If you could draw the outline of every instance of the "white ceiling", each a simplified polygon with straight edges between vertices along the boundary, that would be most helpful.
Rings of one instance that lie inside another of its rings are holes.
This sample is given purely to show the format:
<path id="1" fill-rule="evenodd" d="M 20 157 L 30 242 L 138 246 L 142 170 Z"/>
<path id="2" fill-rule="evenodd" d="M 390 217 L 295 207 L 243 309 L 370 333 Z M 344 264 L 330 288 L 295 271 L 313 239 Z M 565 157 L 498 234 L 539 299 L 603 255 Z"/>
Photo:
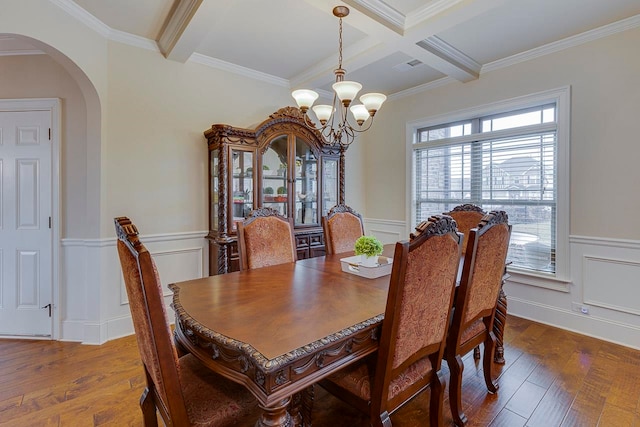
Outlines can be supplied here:
<path id="1" fill-rule="evenodd" d="M 605 34 L 612 28 L 626 28 L 640 25 L 640 0 L 330 0 L 55 0 L 50 0 L 76 17 L 99 27 L 98 31 L 121 40 L 135 39 L 157 48 L 170 60 L 181 61 L 193 60 L 268 80 L 294 89 L 304 87 L 329 91 L 337 61 L 338 39 L 338 19 L 331 14 L 335 5 L 347 5 L 352 11 L 344 20 L 344 53 L 343 66 L 347 71 L 347 79 L 361 81 L 365 90 L 397 95 L 447 78 L 465 82 L 477 79 L 481 73 L 499 62 L 547 51 L 552 47 L 579 43 L 592 33 Z M 0 52 L 19 54 L 29 51 L 23 40 L 0 37 Z M 418 66 L 406 65 L 413 60 L 421 61 Z"/>

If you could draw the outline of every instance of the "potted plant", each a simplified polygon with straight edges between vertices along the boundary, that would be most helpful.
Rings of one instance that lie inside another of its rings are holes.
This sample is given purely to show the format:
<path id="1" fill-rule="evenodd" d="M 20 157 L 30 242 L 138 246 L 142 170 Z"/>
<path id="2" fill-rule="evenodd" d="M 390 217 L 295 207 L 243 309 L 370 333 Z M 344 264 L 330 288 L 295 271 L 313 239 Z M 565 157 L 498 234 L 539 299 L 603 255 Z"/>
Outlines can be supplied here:
<path id="1" fill-rule="evenodd" d="M 263 190 L 265 202 L 266 201 L 273 201 L 274 197 L 273 195 L 274 193 L 274 189 L 271 187 L 267 187 Z"/>
<path id="2" fill-rule="evenodd" d="M 283 186 L 281 186 L 277 188 L 277 194 L 276 201 L 281 202 L 283 202 L 287 200 L 286 193 L 287 191 L 285 187 Z"/>
<path id="3" fill-rule="evenodd" d="M 355 255 L 360 255 L 362 265 L 370 267 L 373 267 L 377 265 L 378 256 L 383 252 L 383 244 L 374 236 L 361 236 L 356 241 L 354 247 Z"/>

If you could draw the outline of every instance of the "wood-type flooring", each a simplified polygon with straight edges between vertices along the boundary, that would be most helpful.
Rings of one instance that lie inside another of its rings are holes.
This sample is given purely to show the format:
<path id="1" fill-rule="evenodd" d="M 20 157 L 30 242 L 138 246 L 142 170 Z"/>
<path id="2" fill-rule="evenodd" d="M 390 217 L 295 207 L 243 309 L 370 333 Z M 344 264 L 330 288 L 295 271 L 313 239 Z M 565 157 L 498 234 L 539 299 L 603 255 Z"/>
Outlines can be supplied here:
<path id="1" fill-rule="evenodd" d="M 463 406 L 469 419 L 468 426 L 515 427 L 591 426 L 640 427 L 640 351 L 515 317 L 509 316 L 505 333 L 505 366 L 496 365 L 495 372 L 500 388 L 495 396 L 486 392 L 480 363 L 474 361 L 471 354 L 466 356 L 463 380 Z M 145 383 L 134 335 L 96 346 L 65 342 L 0 339 L 0 426 L 30 427 L 35 426 L 142 426 L 142 418 L 138 403 Z M 366 419 L 354 410 L 316 386 L 313 419 L 313 427 L 367 426 Z M 411 427 L 428 424 L 428 390 L 407 404 L 391 416 L 394 427 Z M 445 399 L 445 425 L 452 425 L 448 403 Z"/>

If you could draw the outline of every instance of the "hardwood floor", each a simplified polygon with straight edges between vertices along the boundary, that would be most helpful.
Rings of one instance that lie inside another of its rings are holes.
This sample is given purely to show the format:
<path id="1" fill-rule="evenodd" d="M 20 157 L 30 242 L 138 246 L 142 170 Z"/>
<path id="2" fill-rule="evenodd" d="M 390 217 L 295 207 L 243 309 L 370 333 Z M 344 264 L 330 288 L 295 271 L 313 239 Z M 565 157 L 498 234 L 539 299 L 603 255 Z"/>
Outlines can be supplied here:
<path id="1" fill-rule="evenodd" d="M 465 357 L 463 388 L 463 406 L 469 419 L 468 426 L 516 427 L 585 426 L 640 427 L 640 351 L 620 346 L 511 316 L 508 320 L 505 335 L 505 355 L 508 362 L 503 366 L 496 365 L 500 388 L 496 395 L 487 394 L 480 365 L 474 362 L 470 354 Z M 0 426 L 142 426 L 142 419 L 138 403 L 144 384 L 135 338 L 131 336 L 109 342 L 101 346 L 90 346 L 73 343 L 49 341 L 0 340 Z M 317 387 L 313 423 L 314 427 L 331 427 L 365 425 L 357 412 Z M 412 427 L 426 424 L 428 419 L 428 390 L 414 399 L 391 417 L 394 427 Z M 451 425 L 451 416 L 445 400 L 445 425 Z"/>

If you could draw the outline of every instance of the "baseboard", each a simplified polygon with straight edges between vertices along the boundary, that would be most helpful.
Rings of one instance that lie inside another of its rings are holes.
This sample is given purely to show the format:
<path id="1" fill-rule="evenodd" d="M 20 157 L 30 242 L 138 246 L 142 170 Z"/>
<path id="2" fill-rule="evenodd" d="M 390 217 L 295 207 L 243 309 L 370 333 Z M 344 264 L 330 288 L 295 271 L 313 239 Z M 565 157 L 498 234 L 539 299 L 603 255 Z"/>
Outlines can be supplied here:
<path id="1" fill-rule="evenodd" d="M 508 314 L 567 330 L 598 339 L 636 349 L 640 349 L 640 330 L 637 326 L 590 315 L 585 315 L 572 311 L 508 296 Z"/>

